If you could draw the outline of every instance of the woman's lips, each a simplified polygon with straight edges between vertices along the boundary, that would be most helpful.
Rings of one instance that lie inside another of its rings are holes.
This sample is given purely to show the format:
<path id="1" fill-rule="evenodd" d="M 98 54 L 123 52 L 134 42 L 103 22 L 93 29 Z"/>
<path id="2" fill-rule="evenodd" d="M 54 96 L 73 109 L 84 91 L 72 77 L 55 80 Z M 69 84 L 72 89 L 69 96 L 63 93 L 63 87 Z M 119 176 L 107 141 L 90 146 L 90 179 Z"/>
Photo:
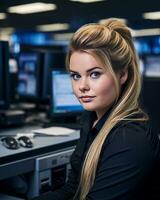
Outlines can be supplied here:
<path id="1" fill-rule="evenodd" d="M 85 103 L 90 102 L 96 97 L 94 96 L 82 96 L 81 95 L 80 100 Z"/>

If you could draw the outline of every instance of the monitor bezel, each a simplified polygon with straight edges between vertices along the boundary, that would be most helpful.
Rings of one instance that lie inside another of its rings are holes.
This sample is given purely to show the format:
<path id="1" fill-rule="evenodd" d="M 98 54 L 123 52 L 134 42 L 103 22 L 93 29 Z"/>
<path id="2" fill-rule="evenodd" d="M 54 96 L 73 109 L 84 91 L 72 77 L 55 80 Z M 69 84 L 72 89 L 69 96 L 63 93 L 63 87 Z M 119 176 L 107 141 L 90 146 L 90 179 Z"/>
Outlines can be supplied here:
<path id="1" fill-rule="evenodd" d="M 1 79 L 1 84 L 3 80 L 3 82 L 4 91 L 3 98 L 4 98 L 2 103 L 0 103 L 0 110 L 7 109 L 8 109 L 10 104 L 10 100 L 9 89 L 10 91 L 9 82 L 9 43 L 6 41 L 0 41 L 0 54 L 1 58 L 0 59 L 0 63 L 2 70 L 2 75 L 3 79 L 2 81 Z"/>
<path id="2" fill-rule="evenodd" d="M 65 52 L 57 51 L 44 51 L 44 60 L 42 72 L 43 79 L 42 84 L 42 89 L 41 94 L 42 100 L 49 100 L 51 97 L 51 75 L 50 75 L 52 70 L 56 68 L 56 66 L 61 66 L 59 67 L 63 70 L 65 70 L 65 60 L 66 54 Z"/>

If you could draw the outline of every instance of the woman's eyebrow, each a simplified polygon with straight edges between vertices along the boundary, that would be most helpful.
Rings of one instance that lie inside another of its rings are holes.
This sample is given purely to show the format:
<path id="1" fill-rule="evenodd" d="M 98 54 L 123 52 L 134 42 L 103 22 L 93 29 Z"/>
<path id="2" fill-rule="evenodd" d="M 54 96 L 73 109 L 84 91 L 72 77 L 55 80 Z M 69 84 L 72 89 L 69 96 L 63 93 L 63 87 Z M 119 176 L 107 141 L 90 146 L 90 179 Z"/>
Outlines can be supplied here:
<path id="1" fill-rule="evenodd" d="M 96 69 L 103 69 L 100 67 L 93 67 L 89 69 L 88 68 L 87 73 L 92 71 Z M 78 73 L 78 72 L 73 70 L 69 70 L 69 71 L 74 73 Z"/>

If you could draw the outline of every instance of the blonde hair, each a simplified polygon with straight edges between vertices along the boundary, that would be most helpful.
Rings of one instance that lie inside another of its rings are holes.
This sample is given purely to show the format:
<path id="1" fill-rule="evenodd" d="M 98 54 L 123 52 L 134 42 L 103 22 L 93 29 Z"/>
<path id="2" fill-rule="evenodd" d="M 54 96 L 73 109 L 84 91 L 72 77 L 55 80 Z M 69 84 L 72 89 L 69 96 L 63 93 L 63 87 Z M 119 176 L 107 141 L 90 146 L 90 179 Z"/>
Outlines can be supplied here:
<path id="1" fill-rule="evenodd" d="M 107 136 L 113 127 L 118 123 L 123 120 L 136 120 L 143 121 L 147 120 L 147 115 L 137 115 L 137 117 L 133 117 L 133 115 L 139 113 L 143 113 L 138 104 L 138 99 L 140 94 L 141 86 L 141 78 L 139 70 L 138 59 L 133 43 L 131 34 L 129 28 L 123 23 L 120 20 L 111 18 L 107 20 L 102 24 L 97 23 L 93 24 L 88 24 L 82 27 L 74 34 L 70 44 L 69 51 L 67 57 L 67 67 L 69 67 L 70 58 L 73 52 L 78 51 L 85 51 L 95 56 L 100 60 L 104 67 L 109 69 L 114 79 L 117 95 L 117 99 L 108 118 L 100 131 L 91 145 L 88 151 L 84 161 L 81 173 L 81 177 L 79 185 L 75 197 L 79 196 L 79 200 L 85 200 L 86 197 L 94 183 L 95 176 L 100 155 L 103 144 Z M 128 70 L 128 78 L 121 93 L 118 82 L 116 77 L 116 73 L 124 69 Z"/>

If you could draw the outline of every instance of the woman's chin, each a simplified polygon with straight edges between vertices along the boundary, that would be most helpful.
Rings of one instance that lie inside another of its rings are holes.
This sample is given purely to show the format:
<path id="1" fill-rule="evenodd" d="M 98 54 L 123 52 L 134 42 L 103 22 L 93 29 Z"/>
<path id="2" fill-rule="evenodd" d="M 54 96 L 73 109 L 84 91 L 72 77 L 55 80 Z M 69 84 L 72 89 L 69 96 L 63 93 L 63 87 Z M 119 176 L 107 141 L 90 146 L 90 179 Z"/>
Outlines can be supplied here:
<path id="1" fill-rule="evenodd" d="M 83 105 L 83 108 L 88 111 L 96 111 L 94 110 L 96 109 L 91 106 L 89 106 Z"/>

